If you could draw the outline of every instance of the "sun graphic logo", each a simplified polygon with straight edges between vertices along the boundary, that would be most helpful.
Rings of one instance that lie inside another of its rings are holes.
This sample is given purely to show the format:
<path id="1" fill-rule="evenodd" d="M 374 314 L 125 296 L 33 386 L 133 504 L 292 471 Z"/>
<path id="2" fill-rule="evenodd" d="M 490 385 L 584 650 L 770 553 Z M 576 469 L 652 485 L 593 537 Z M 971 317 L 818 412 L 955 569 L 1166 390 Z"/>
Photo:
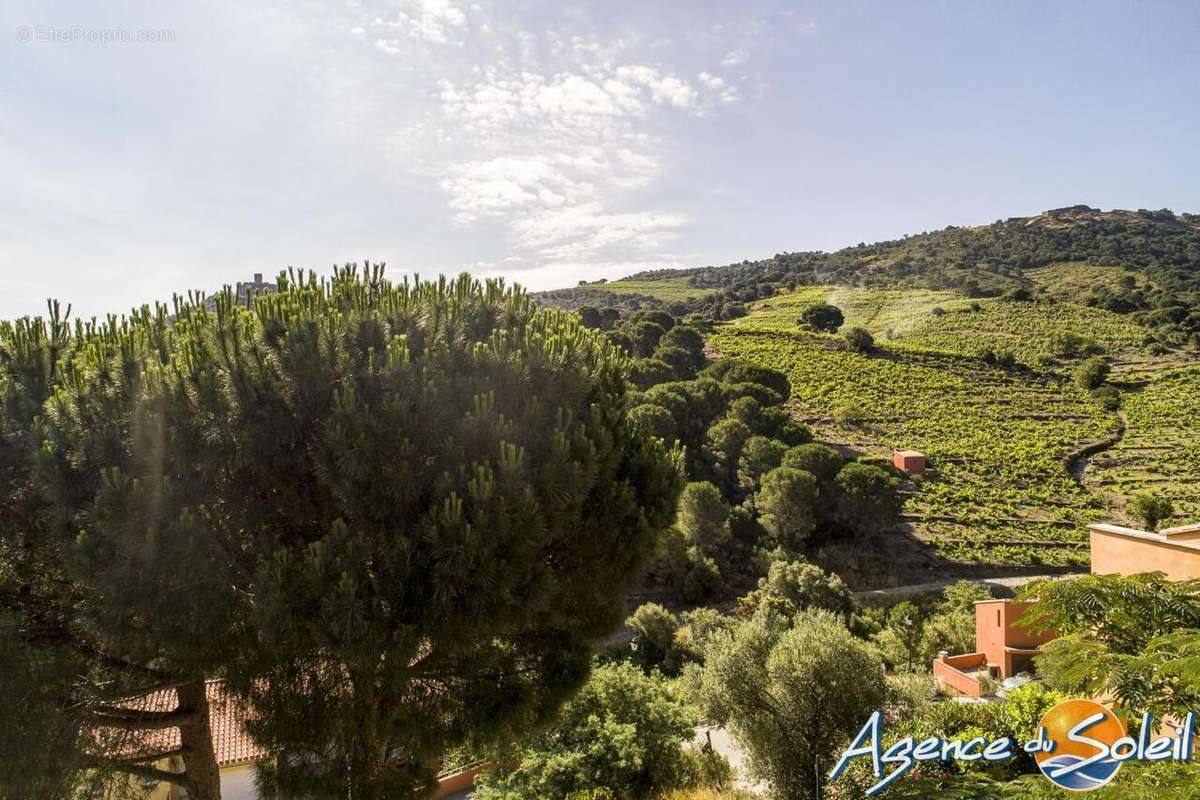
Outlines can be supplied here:
<path id="1" fill-rule="evenodd" d="M 1107 708 L 1091 700 L 1070 700 L 1058 704 L 1049 710 L 1041 720 L 1041 738 L 1052 746 L 1035 754 L 1036 763 L 1043 774 L 1058 787 L 1073 791 L 1086 791 L 1101 787 L 1112 781 L 1122 762 L 1112 756 L 1113 746 L 1126 735 L 1125 725 Z"/>

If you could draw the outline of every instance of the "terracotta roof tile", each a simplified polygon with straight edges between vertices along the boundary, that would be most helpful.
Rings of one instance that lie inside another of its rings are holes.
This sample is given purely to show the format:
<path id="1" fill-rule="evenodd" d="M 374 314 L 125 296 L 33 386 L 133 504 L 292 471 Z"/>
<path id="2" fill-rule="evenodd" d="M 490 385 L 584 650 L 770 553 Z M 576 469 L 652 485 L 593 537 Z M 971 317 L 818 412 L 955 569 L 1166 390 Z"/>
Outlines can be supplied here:
<path id="1" fill-rule="evenodd" d="M 246 715 L 245 706 L 226 692 L 222 681 L 209 681 L 206 685 L 214 750 L 218 764 L 222 766 L 254 760 L 261 756 L 262 751 L 251 739 L 244 729 L 243 721 Z M 137 744 L 127 744 L 119 749 L 123 751 L 144 753 L 169 751 L 179 747 L 180 737 L 178 729 L 171 728 L 163 730 L 144 732 L 137 736 Z M 170 712 L 178 707 L 178 698 L 175 689 L 164 689 L 131 700 L 123 705 L 133 709 L 158 712 Z"/>

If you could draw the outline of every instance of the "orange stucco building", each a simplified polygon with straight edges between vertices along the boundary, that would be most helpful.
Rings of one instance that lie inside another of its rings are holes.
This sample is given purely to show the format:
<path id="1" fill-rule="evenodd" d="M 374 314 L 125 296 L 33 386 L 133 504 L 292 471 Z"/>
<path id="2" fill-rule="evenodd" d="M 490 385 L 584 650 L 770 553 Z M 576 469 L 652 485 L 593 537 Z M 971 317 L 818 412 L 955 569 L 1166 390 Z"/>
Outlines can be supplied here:
<path id="1" fill-rule="evenodd" d="M 933 665 L 934 676 L 943 686 L 969 696 L 978 697 L 984 693 L 980 678 L 987 675 L 1001 680 L 1023 672 L 1032 672 L 1032 659 L 1037 653 L 1040 645 L 1054 638 L 1054 631 L 1035 634 L 1017 624 L 1031 603 L 1000 599 L 980 601 L 975 604 L 976 628 L 976 652 L 962 655 L 939 654 Z"/>
<path id="2" fill-rule="evenodd" d="M 976 652 L 958 655 L 940 654 L 933 666 L 934 676 L 943 686 L 970 696 L 981 696 L 980 677 L 988 675 L 1002 679 L 1023 671 L 1032 671 L 1032 659 L 1040 645 L 1052 639 L 1054 635 L 1052 631 L 1036 636 L 1016 624 L 1029 604 L 1005 600 L 993 600 L 976 603 Z M 1089 526 L 1091 573 L 1096 574 L 1115 574 L 1128 575 L 1149 572 L 1162 572 L 1170 581 L 1200 579 L 1200 524 L 1165 529 L 1153 532 L 1104 523 Z"/>
<path id="3" fill-rule="evenodd" d="M 1031 604 L 1009 600 L 991 600 L 976 602 L 976 650 L 985 654 L 988 666 L 998 678 L 1005 679 L 1018 673 L 1032 671 L 1032 657 L 1037 654 L 1040 645 L 1054 638 L 1056 634 L 1052 631 L 1035 634 L 1017 624 Z"/>
<path id="4" fill-rule="evenodd" d="M 1120 574 L 1127 575 L 1148 572 L 1162 572 L 1169 579 L 1174 581 L 1200 578 L 1200 524 L 1164 529 L 1157 532 L 1144 531 L 1110 524 L 1089 525 L 1091 560 L 1091 573 L 1096 574 Z"/>

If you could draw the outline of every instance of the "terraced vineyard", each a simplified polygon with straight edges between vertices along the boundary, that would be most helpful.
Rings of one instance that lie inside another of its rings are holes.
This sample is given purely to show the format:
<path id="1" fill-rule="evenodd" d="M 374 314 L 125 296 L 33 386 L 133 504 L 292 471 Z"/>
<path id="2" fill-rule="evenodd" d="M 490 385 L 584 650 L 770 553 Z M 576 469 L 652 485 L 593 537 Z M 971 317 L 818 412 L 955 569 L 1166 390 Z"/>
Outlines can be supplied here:
<path id="1" fill-rule="evenodd" d="M 659 279 L 626 279 L 601 283 L 587 284 L 579 288 L 605 292 L 641 295 L 652 297 L 667 303 L 674 302 L 682 302 L 692 298 L 705 296 L 714 292 L 715 288 L 699 288 L 689 285 L 685 277 L 671 277 Z"/>
<path id="2" fill-rule="evenodd" d="M 695 287 L 690 284 L 688 276 L 660 272 L 614 281 L 585 282 L 572 287 L 541 292 L 535 295 L 539 302 L 553 306 L 574 309 L 587 305 L 622 308 L 627 311 L 688 303 L 699 300 L 718 291 L 712 287 Z"/>
<path id="3" fill-rule="evenodd" d="M 1175 507 L 1175 517 L 1163 525 L 1191 523 L 1200 517 L 1200 370 L 1199 366 L 1153 374 L 1145 385 L 1129 387 L 1124 406 L 1126 432 L 1117 445 L 1091 461 L 1083 479 L 1115 506 L 1135 492 L 1153 491 L 1171 498 Z"/>
<path id="4" fill-rule="evenodd" d="M 1114 356 L 1131 351 L 1141 342 L 1143 330 L 1119 315 L 1067 303 L 1017 303 L 996 299 L 972 301 L 950 292 L 811 287 L 758 304 L 751 316 L 722 325 L 710 342 L 720 354 L 742 356 L 787 371 L 793 386 L 792 408 L 821 438 L 870 455 L 888 456 L 893 448 L 915 448 L 930 456 L 930 471 L 915 486 L 906 506 L 906 518 L 918 538 L 936 545 L 941 556 L 954 561 L 992 564 L 1078 566 L 1087 564 L 1086 522 L 1110 518 L 1122 502 L 1072 478 L 1066 461 L 1087 444 L 1120 437 L 1121 421 L 1068 379 L 1069 360 L 1040 371 L 991 367 L 974 355 L 984 349 L 1009 350 L 1031 363 L 1066 333 L 1090 336 Z M 1192 518 L 1200 508 L 1200 449 L 1195 442 L 1200 367 L 1151 384 L 1127 397 L 1130 432 L 1122 442 L 1136 470 L 1097 479 L 1120 482 L 1118 495 L 1161 478 L 1173 479 L 1171 497 L 1191 497 L 1180 513 Z M 864 355 L 845 350 L 839 337 L 799 331 L 796 320 L 805 306 L 818 301 L 832 301 L 846 312 L 846 324 L 866 327 L 876 335 L 879 352 Z M 1158 472 L 1147 472 L 1145 454 Z"/>
<path id="5" fill-rule="evenodd" d="M 993 298 L 969 300 L 956 293 L 944 291 L 889 289 L 884 290 L 832 287 L 808 287 L 790 294 L 777 297 L 758 306 L 752 325 L 757 329 L 795 331 L 800 313 L 810 304 L 825 301 L 841 307 L 846 316 L 846 325 L 865 327 L 887 350 L 976 356 L 984 350 L 1012 352 L 1020 363 L 1033 365 L 1041 354 L 1054 354 L 1062 337 L 1072 333 L 1093 339 L 1108 353 L 1115 354 L 1140 345 L 1146 331 L 1121 315 L 1072 303 L 1022 303 Z"/>

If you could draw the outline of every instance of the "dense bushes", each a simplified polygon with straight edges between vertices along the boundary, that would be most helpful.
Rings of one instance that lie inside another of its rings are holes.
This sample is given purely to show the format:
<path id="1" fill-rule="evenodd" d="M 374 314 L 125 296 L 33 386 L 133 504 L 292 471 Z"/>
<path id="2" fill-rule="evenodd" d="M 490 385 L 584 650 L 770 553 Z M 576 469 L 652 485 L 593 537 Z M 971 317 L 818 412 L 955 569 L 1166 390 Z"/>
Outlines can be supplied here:
<path id="1" fill-rule="evenodd" d="M 785 412 L 781 404 L 791 391 L 784 374 L 740 359 L 720 359 L 689 380 L 661 382 L 635 394 L 630 413 L 636 425 L 683 447 L 690 484 L 683 495 L 678 523 L 683 538 L 666 543 L 655 577 L 690 602 L 700 601 L 712 592 L 757 578 L 774 557 L 767 552 L 778 549 L 785 558 L 834 539 L 865 536 L 896 524 L 901 504 L 900 481 L 890 469 L 847 460 L 832 447 L 811 443 L 809 431 Z M 690 328 L 676 323 L 668 336 Z"/>
<path id="2" fill-rule="evenodd" d="M 860 727 L 865 719 L 882 704 L 886 693 L 878 658 L 849 632 L 837 616 L 821 610 L 804 610 L 788 621 L 763 604 L 751 619 L 732 631 L 715 636 L 704 648 L 704 666 L 688 671 L 695 693 L 707 718 L 732 730 L 746 751 L 753 775 L 769 782 L 776 797 L 800 800 L 817 797 L 838 745 Z"/>
<path id="3" fill-rule="evenodd" d="M 666 789 L 693 784 L 707 771 L 702 762 L 713 758 L 684 747 L 694 736 L 695 712 L 662 676 L 645 674 L 630 664 L 599 666 L 577 695 L 568 703 L 553 726 L 519 746 L 511 759 L 502 759 L 500 768 L 481 774 L 472 796 L 481 800 L 542 800 L 546 798 L 566 798 L 577 792 L 602 792 L 615 800 L 642 800 Z"/>
<path id="4" fill-rule="evenodd" d="M 836 306 L 826 303 L 815 303 L 804 310 L 800 316 L 799 323 L 801 327 L 811 331 L 831 333 L 841 327 L 844 322 L 843 312 Z"/>
<path id="5" fill-rule="evenodd" d="M 1074 375 L 1076 381 L 1081 388 L 1088 390 L 1098 389 L 1108 378 L 1111 368 L 1103 358 L 1098 356 L 1087 359 L 1076 368 Z"/>
<path id="6" fill-rule="evenodd" d="M 900 602 L 885 611 L 874 611 L 866 615 L 862 624 L 866 627 L 879 626 L 871 638 L 883 660 L 890 668 L 900 671 L 926 671 L 939 652 L 962 653 L 975 651 L 976 617 L 973 603 L 991 598 L 991 592 L 985 587 L 964 580 L 944 589 L 943 598 L 931 610 L 909 601 Z"/>

